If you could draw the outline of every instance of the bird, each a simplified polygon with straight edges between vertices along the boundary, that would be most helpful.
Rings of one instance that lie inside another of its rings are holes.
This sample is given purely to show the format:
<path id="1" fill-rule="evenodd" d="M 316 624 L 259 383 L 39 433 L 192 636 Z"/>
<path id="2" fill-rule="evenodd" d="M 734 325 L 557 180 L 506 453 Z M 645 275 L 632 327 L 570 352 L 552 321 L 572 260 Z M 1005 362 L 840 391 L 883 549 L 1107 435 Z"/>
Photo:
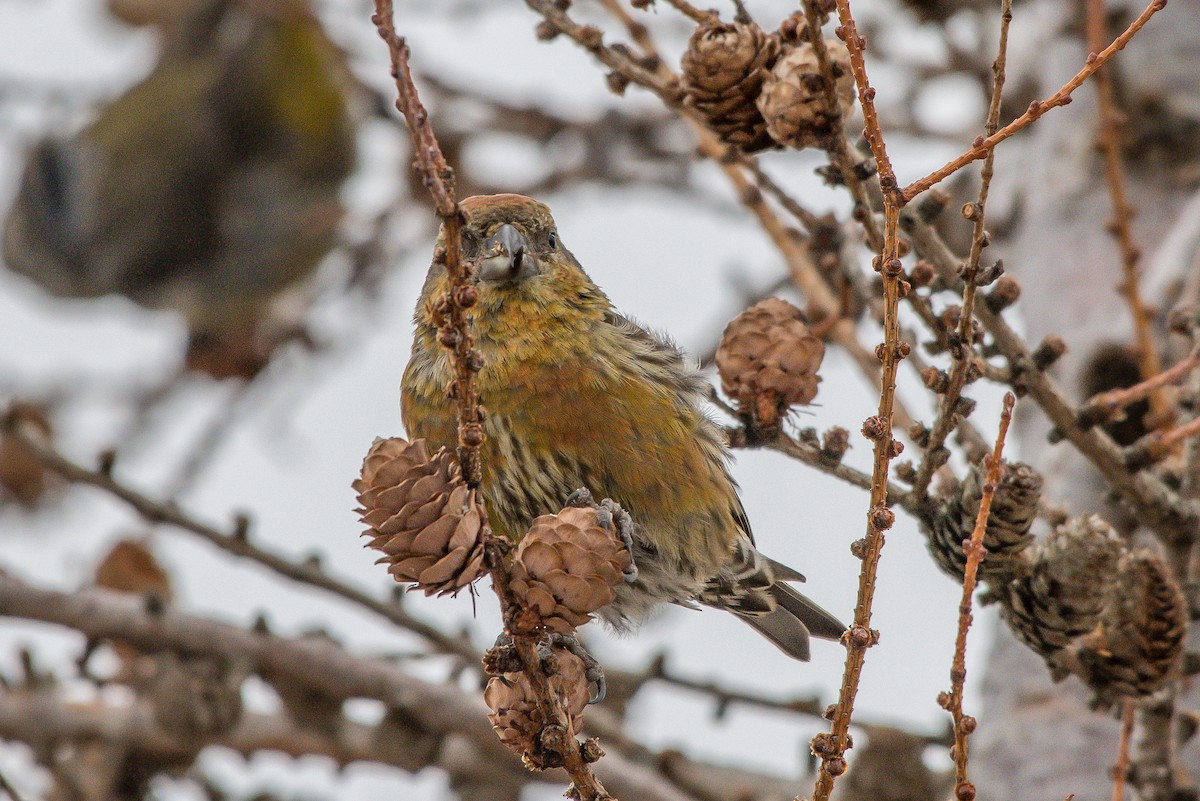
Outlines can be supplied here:
<path id="1" fill-rule="evenodd" d="M 239 0 L 114 0 L 112 11 L 127 21 L 152 25 L 161 32 L 161 56 L 148 76 L 106 106 L 83 129 L 68 135 L 51 135 L 33 145 L 3 230 L 4 265 L 56 296 L 85 299 L 119 294 L 145 307 L 177 311 L 186 321 L 190 336 L 189 359 L 220 372 L 220 357 L 253 361 L 254 338 L 273 298 L 308 275 L 336 243 L 337 228 L 343 214 L 339 189 L 356 164 L 356 122 L 351 109 L 354 89 L 343 59 L 303 0 L 262 3 Z"/>
<path id="2" fill-rule="evenodd" d="M 519 194 L 468 197 L 460 203 L 462 257 L 474 267 L 477 301 L 473 310 L 474 343 L 482 358 L 476 386 L 485 413 L 481 488 L 494 532 L 517 542 L 535 517 L 556 512 L 570 493 L 580 487 L 619 503 L 632 518 L 636 579 L 617 588 L 614 602 L 596 613 L 617 632 L 631 632 L 664 603 L 713 607 L 734 613 L 792 658 L 810 660 L 810 636 L 838 641 L 847 627 L 788 584 L 805 580 L 802 574 L 759 553 L 730 468 L 730 456 L 720 427 L 704 411 L 709 385 L 675 345 L 620 314 L 563 243 L 548 205 Z M 435 257 L 416 306 L 413 348 L 402 378 L 401 411 L 406 432 L 452 450 L 457 442 L 457 413 L 446 392 L 453 375 L 449 352 L 438 343 L 435 305 L 449 283 L 446 268 Z"/>

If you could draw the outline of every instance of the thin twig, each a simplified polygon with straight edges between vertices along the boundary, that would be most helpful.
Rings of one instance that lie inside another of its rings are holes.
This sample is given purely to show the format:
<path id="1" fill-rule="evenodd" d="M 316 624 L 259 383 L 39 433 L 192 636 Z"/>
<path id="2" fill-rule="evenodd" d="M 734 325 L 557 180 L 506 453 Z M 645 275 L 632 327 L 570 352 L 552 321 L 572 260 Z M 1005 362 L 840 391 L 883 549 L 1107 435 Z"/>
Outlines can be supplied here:
<path id="1" fill-rule="evenodd" d="M 928 175 L 906 186 L 900 193 L 905 202 L 909 201 L 972 162 L 986 157 L 987 153 L 1001 142 L 1017 133 L 1055 107 L 1066 105 L 1072 101 L 1071 94 L 1115 54 L 1126 46 L 1136 33 L 1148 22 L 1151 17 L 1166 6 L 1166 0 L 1152 0 L 1139 16 L 1106 48 L 1098 53 L 1090 53 L 1083 68 L 1056 92 L 1042 101 L 1033 101 L 1026 112 L 991 136 L 978 138 L 970 149 Z"/>
<path id="2" fill-rule="evenodd" d="M 998 432 L 992 453 L 986 459 L 987 471 L 978 513 L 970 540 L 964 546 L 966 558 L 954 656 L 950 673 L 951 691 L 938 699 L 952 716 L 955 739 L 953 754 L 956 781 L 955 796 L 960 799 L 975 797 L 975 787 L 968 779 L 968 735 L 975 729 L 975 718 L 963 714 L 962 705 L 966 671 L 966 643 L 969 629 L 973 619 L 972 608 L 978 569 L 986 553 L 983 543 L 991 506 L 1002 468 L 1002 453 L 1016 398 L 1010 391 L 1005 395 Z"/>
<path id="3" fill-rule="evenodd" d="M 7 795 L 13 801 L 25 801 L 24 797 L 8 780 L 4 773 L 0 771 L 0 791 Z"/>
<path id="4" fill-rule="evenodd" d="M 1133 241 L 1132 222 L 1135 212 L 1127 196 L 1121 160 L 1121 115 L 1116 106 L 1112 81 L 1109 69 L 1100 69 L 1094 75 L 1099 111 L 1099 144 L 1103 159 L 1105 176 L 1113 208 L 1109 229 L 1116 240 L 1121 257 L 1123 277 L 1117 288 L 1129 308 L 1133 326 L 1139 367 L 1143 380 L 1157 375 L 1162 369 L 1151 329 L 1151 315 L 1139 291 L 1139 263 L 1141 252 Z M 1107 37 L 1107 14 L 1104 0 L 1087 0 L 1086 11 L 1088 46 L 1094 53 L 1103 47 Z M 1160 392 L 1151 394 L 1150 405 L 1160 423 L 1170 415 L 1168 403 Z"/>
<path id="5" fill-rule="evenodd" d="M 849 190 L 858 208 L 855 216 L 863 226 L 868 247 L 877 252 L 883 248 L 882 233 L 872 209 L 871 201 L 866 184 L 859 172 L 861 160 L 848 144 L 844 130 L 844 118 L 837 95 L 837 82 L 832 79 L 831 63 L 821 27 L 824 15 L 814 0 L 805 0 L 804 9 L 808 42 L 817 58 L 820 74 L 827 77 L 822 83 L 825 109 L 834 131 L 827 144 L 827 151 L 833 164 L 839 171 L 842 181 Z"/>
<path id="6" fill-rule="evenodd" d="M 1129 768 L 1130 750 L 1130 743 L 1133 731 L 1135 718 L 1134 714 L 1135 710 L 1134 704 L 1131 698 L 1126 697 L 1122 703 L 1122 710 L 1119 742 L 1116 762 L 1111 769 L 1112 785 L 1111 801 L 1123 801 L 1127 776 Z"/>
<path id="7" fill-rule="evenodd" d="M 441 245 L 435 252 L 434 261 L 444 265 L 449 279 L 445 294 L 438 306 L 447 333 L 438 338 L 450 348 L 455 377 L 453 389 L 459 412 L 459 463 L 468 486 L 477 489 L 481 481 L 479 450 L 483 437 L 474 378 L 480 360 L 475 350 L 469 308 L 474 304 L 474 287 L 470 286 L 471 270 L 462 258 L 461 233 L 463 218 L 456 199 L 453 172 L 444 157 L 416 88 L 409 63 L 409 51 L 406 41 L 395 32 L 392 0 L 376 0 L 372 21 L 388 47 L 391 58 L 391 72 L 397 88 L 396 106 L 407 122 L 413 147 L 414 163 L 432 197 L 443 226 Z"/>
<path id="8" fill-rule="evenodd" d="M 1164 458 L 1170 454 L 1178 444 L 1200 435 L 1200 417 L 1196 417 L 1186 423 L 1167 431 L 1160 430 L 1152 431 L 1125 449 L 1125 461 L 1130 468 L 1139 469 Z M 1181 541 L 1185 543 L 1189 541 L 1186 537 L 1182 540 L 1175 538 L 1166 541 L 1171 542 Z"/>
<path id="9" fill-rule="evenodd" d="M 750 442 L 741 428 L 732 428 L 727 430 L 731 448 L 746 448 L 763 447 L 796 459 L 825 473 L 862 489 L 871 490 L 872 475 L 844 464 L 840 459 L 836 462 L 830 459 L 820 446 L 794 438 L 781 431 L 778 435 L 766 440 Z M 890 506 L 900 506 L 915 515 L 920 511 L 916 497 L 898 484 L 888 483 L 887 502 Z M 738 410 L 721 398 L 715 388 L 710 388 L 709 400 L 733 418 L 739 417 Z"/>
<path id="10" fill-rule="evenodd" d="M 835 32 L 846 44 L 858 94 L 859 103 L 864 117 L 864 136 L 875 160 L 885 201 L 896 192 L 897 186 L 895 174 L 887 152 L 874 102 L 876 91 L 870 84 L 866 71 L 864 55 L 866 40 L 858 33 L 856 24 L 850 8 L 849 0 L 837 0 L 837 8 L 840 25 Z M 895 198 L 898 207 L 904 204 L 906 197 Z"/>
<path id="11" fill-rule="evenodd" d="M 846 770 L 844 753 L 850 747 L 849 730 L 855 701 L 867 650 L 878 641 L 878 633 L 870 628 L 877 570 L 884 542 L 884 533 L 894 523 L 894 514 L 887 506 L 890 461 L 900 452 L 893 435 L 895 386 L 898 366 L 908 350 L 901 347 L 898 311 L 902 266 L 898 253 L 899 198 L 895 192 L 895 180 L 874 107 L 874 90 L 870 87 L 863 58 L 864 39 L 858 35 L 848 0 L 836 0 L 841 27 L 837 31 L 846 41 L 866 123 L 865 135 L 879 168 L 884 200 L 884 223 L 882 248 L 873 265 L 883 276 L 884 292 L 883 326 L 884 342 L 877 352 L 883 364 L 878 414 L 864 422 L 863 434 L 874 443 L 873 466 L 866 536 L 855 551 L 863 561 L 853 624 L 844 637 L 847 655 L 837 704 L 833 708 L 830 731 L 813 737 L 812 749 L 821 762 L 813 792 L 813 801 L 828 801 L 836 777 Z"/>
<path id="12" fill-rule="evenodd" d="M 694 6 L 686 0 L 665 0 L 668 4 L 675 8 L 689 18 L 698 23 L 703 24 L 720 21 L 718 15 L 711 11 L 704 11 Z"/>
<path id="13" fill-rule="evenodd" d="M 1131 404 L 1151 396 L 1159 389 L 1182 380 L 1200 364 L 1200 347 L 1195 347 L 1186 357 L 1167 369 L 1152 376 L 1133 386 L 1119 388 L 1098 394 L 1087 400 L 1079 409 L 1079 422 L 1085 427 L 1105 422 L 1110 419 L 1120 410 Z"/>
<path id="14" fill-rule="evenodd" d="M 993 312 L 986 304 L 977 304 L 975 314 L 992 337 L 993 346 L 1008 360 L 1015 389 L 1019 387 L 1034 400 L 1054 425 L 1098 471 L 1109 485 L 1131 505 L 1142 523 L 1168 540 L 1185 537 L 1193 540 L 1200 529 L 1200 504 L 1182 496 L 1149 471 L 1131 473 L 1127 468 L 1123 452 L 1103 430 L 1095 428 L 1085 429 L 1077 423 L 1077 407 L 1049 374 L 1033 362 L 1030 348 L 1000 313 Z M 906 210 L 902 217 L 902 223 L 919 255 L 935 267 L 940 278 L 953 287 L 958 280 L 957 269 L 961 261 L 948 247 L 932 225 Z"/>
<path id="15" fill-rule="evenodd" d="M 820 447 L 802 442 L 786 435 L 782 434 L 762 444 L 767 448 L 792 457 L 820 471 L 863 489 L 871 490 L 873 476 L 841 463 L 832 463 L 823 455 Z M 898 506 L 914 514 L 918 513 L 917 497 L 896 483 L 889 483 L 885 502 L 890 506 Z"/>
<path id="16" fill-rule="evenodd" d="M 973 229 L 970 250 L 962 269 L 963 297 L 958 327 L 949 343 L 952 360 L 946 391 L 942 394 L 937 417 L 930 429 L 929 442 L 917 472 L 913 490 L 918 497 L 924 497 L 935 472 L 944 462 L 930 457 L 940 450 L 960 419 L 959 402 L 967 382 L 974 355 L 975 301 L 978 287 L 977 278 L 986 236 L 985 215 L 990 185 L 993 176 L 995 151 L 991 149 L 986 156 L 981 172 L 980 187 L 973 210 Z M 992 65 L 993 81 L 989 110 L 985 125 L 985 134 L 991 136 L 998 128 L 1003 96 L 1009 27 L 1012 19 L 1011 0 L 1001 0 L 1001 15 L 997 55 Z"/>

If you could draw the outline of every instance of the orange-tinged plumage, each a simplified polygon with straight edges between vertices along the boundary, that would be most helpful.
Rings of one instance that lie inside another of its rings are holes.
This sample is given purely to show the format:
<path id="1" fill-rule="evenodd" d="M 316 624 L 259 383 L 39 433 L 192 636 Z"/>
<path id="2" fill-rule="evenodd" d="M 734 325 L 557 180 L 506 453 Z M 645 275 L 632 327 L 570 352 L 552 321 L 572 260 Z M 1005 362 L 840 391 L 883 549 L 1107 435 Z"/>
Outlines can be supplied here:
<path id="1" fill-rule="evenodd" d="M 638 622 L 661 602 L 702 603 L 735 611 L 794 657 L 808 658 L 808 629 L 818 636 L 837 639 L 844 627 L 777 579 L 798 580 L 800 575 L 758 554 L 729 469 L 722 432 L 702 411 L 707 385 L 675 347 L 618 314 L 560 241 L 549 208 L 520 195 L 500 195 L 464 200 L 463 256 L 477 268 L 479 300 L 474 310 L 475 336 L 484 364 L 476 379 L 480 400 L 487 410 L 482 451 L 483 489 L 494 530 L 513 540 L 519 539 L 536 516 L 558 511 L 569 493 L 581 487 L 624 505 L 635 523 L 636 581 L 617 590 L 617 601 L 599 614 L 619 628 Z M 426 438 L 435 447 L 457 442 L 456 410 L 445 394 L 452 375 L 448 351 L 437 343 L 430 305 L 445 292 L 445 267 L 432 266 L 415 315 L 416 337 L 403 381 L 402 412 L 409 436 Z"/>

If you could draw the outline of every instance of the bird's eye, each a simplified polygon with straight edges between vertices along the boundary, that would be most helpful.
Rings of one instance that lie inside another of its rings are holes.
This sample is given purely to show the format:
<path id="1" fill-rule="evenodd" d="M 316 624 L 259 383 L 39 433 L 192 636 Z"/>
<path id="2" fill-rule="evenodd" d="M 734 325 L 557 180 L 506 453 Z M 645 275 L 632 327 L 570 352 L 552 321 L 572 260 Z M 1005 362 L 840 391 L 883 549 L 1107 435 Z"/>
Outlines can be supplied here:
<path id="1" fill-rule="evenodd" d="M 548 239 L 549 246 L 552 250 L 557 247 L 557 236 L 555 232 L 549 232 Z"/>

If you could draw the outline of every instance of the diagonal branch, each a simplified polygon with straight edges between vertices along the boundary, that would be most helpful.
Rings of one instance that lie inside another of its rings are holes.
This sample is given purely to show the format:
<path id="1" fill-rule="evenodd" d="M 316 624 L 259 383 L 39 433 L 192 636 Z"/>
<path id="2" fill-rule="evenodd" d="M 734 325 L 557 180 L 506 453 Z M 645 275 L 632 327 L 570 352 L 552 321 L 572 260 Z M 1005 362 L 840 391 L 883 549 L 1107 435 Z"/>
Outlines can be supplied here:
<path id="1" fill-rule="evenodd" d="M 1070 104 L 1072 93 L 1119 51 L 1123 49 L 1133 37 L 1149 21 L 1151 17 L 1166 6 L 1166 0 L 1152 0 L 1139 16 L 1107 47 L 1098 53 L 1090 53 L 1083 67 L 1055 93 L 1044 100 L 1032 102 L 1025 113 L 990 136 L 978 138 L 970 149 L 928 175 L 906 186 L 899 194 L 907 202 L 951 175 L 971 162 L 982 159 L 1001 142 L 1019 132 L 1053 108 Z"/>

